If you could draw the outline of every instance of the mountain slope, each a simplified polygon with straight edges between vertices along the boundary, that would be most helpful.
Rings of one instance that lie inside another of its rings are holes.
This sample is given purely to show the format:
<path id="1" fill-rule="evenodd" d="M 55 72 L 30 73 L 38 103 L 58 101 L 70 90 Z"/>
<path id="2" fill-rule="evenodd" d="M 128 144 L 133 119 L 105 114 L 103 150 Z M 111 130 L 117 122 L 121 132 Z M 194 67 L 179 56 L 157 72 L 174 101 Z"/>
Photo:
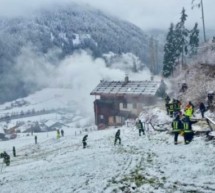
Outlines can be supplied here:
<path id="1" fill-rule="evenodd" d="M 147 36 L 137 27 L 132 24 L 120 20 L 104 14 L 101 12 L 88 7 L 75 4 L 69 4 L 65 6 L 60 5 L 42 9 L 34 12 L 31 15 L 14 18 L 0 18 L 0 87 L 6 95 L 4 96 L 0 96 L 0 101 L 10 100 L 26 94 L 25 86 L 22 80 L 18 79 L 15 72 L 14 67 L 16 63 L 16 59 L 22 52 L 22 48 L 29 47 L 36 53 L 41 56 L 56 48 L 63 51 L 56 53 L 56 57 L 50 59 L 52 64 L 57 64 L 59 59 L 61 59 L 79 49 L 86 49 L 91 50 L 93 57 L 100 57 L 105 53 L 112 52 L 118 54 L 131 52 L 141 59 L 142 62 L 147 62 Z"/>

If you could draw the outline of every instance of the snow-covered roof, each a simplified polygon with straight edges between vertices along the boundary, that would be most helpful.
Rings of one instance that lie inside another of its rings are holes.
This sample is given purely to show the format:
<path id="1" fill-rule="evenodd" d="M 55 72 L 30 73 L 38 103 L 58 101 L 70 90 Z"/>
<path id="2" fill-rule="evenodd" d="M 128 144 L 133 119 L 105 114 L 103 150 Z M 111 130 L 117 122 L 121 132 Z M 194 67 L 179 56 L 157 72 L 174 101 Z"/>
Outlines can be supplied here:
<path id="1" fill-rule="evenodd" d="M 152 95 L 154 96 L 159 88 L 161 83 L 157 81 L 127 81 L 129 82 L 121 81 L 101 81 L 98 85 L 90 94 L 93 95 L 125 95 L 123 94 L 131 95 Z"/>
<path id="2" fill-rule="evenodd" d="M 48 120 L 49 121 L 45 122 L 45 125 L 49 127 L 53 126 L 54 124 L 59 123 L 58 121 Z"/>

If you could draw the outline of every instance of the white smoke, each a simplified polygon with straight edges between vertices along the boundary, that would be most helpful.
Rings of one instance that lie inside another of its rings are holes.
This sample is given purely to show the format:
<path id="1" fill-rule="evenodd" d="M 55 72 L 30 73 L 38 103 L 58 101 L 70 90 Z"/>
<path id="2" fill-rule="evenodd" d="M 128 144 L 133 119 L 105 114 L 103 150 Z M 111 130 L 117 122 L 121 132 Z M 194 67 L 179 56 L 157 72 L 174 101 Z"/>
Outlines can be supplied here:
<path id="1" fill-rule="evenodd" d="M 93 109 L 92 105 L 93 103 L 94 97 L 90 96 L 90 92 L 96 87 L 101 80 L 120 81 L 124 80 L 125 74 L 129 74 L 130 80 L 150 80 L 151 75 L 148 69 L 146 69 L 137 73 L 128 72 L 127 68 L 133 64 L 128 63 L 134 61 L 130 59 L 125 67 L 126 71 L 123 70 L 123 66 L 120 64 L 120 69 L 114 68 L 110 68 L 106 67 L 105 59 L 100 58 L 94 59 L 90 54 L 85 51 L 77 52 L 67 57 L 61 61 L 57 62 L 57 58 L 54 57 L 60 52 L 57 50 L 52 51 L 45 55 L 39 55 L 35 53 L 32 49 L 24 48 L 21 55 L 17 58 L 16 71 L 19 75 L 21 80 L 28 85 L 35 85 L 39 88 L 51 87 L 58 88 L 68 88 L 72 89 L 72 94 L 71 99 L 73 100 L 85 111 L 89 109 L 91 112 Z M 54 65 L 50 61 L 50 57 L 52 62 L 55 59 Z M 28 90 L 32 90 L 31 86 Z M 118 66 L 120 61 L 117 61 Z M 125 58 L 128 58 L 127 54 Z"/>

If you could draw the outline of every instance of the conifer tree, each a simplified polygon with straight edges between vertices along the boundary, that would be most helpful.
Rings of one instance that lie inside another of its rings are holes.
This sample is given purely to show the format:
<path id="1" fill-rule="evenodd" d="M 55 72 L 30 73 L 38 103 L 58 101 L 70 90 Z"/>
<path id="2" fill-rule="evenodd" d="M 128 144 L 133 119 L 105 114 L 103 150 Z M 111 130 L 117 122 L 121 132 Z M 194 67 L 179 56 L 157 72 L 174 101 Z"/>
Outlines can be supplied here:
<path id="1" fill-rule="evenodd" d="M 170 76 L 172 73 L 174 68 L 176 57 L 175 43 L 176 37 L 175 39 L 174 29 L 174 25 L 175 24 L 171 23 L 168 34 L 167 33 L 166 43 L 164 47 L 164 56 L 163 65 L 164 63 L 163 70 L 163 76 L 166 77 Z"/>
<path id="2" fill-rule="evenodd" d="M 190 38 L 189 42 L 190 50 L 190 55 L 198 54 L 197 53 L 197 49 L 199 45 L 199 34 L 198 23 L 195 23 L 194 27 L 190 32 Z"/>
<path id="3" fill-rule="evenodd" d="M 182 63 L 183 65 L 184 55 L 186 55 L 188 52 L 188 45 L 189 43 L 187 39 L 188 37 L 189 32 L 186 28 L 185 26 L 185 22 L 187 18 L 187 14 L 185 13 L 185 9 L 183 8 L 181 13 L 181 17 L 179 23 L 176 24 L 175 33 L 176 40 L 175 44 L 176 48 L 176 57 L 181 57 Z"/>

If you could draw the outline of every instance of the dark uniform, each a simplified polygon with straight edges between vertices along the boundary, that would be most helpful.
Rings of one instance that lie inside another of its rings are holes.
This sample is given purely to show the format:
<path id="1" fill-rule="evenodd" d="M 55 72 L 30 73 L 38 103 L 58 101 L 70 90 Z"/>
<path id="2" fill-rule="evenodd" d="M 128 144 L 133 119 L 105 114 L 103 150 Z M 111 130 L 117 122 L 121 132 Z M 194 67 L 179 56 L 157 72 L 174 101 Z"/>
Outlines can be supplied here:
<path id="1" fill-rule="evenodd" d="M 139 135 L 140 137 L 142 132 L 144 136 L 145 134 L 144 127 L 143 126 L 143 122 L 142 124 L 141 120 L 138 120 L 136 123 L 136 127 L 137 127 L 139 131 Z"/>
<path id="2" fill-rule="evenodd" d="M 173 105 L 174 117 L 175 117 L 180 114 L 181 110 L 181 102 L 178 100 L 174 99 L 173 101 Z"/>
<path id="3" fill-rule="evenodd" d="M 64 131 L 65 130 L 61 129 L 61 134 L 62 138 L 64 135 Z"/>
<path id="4" fill-rule="evenodd" d="M 174 134 L 174 144 L 176 145 L 178 141 L 178 135 L 179 135 L 182 130 L 183 132 L 183 125 L 180 119 L 179 115 L 178 114 L 174 120 L 173 119 L 172 125 L 172 129 L 174 130 L 172 130 Z"/>
<path id="5" fill-rule="evenodd" d="M 10 156 L 5 152 L 4 152 L 0 154 L 0 157 L 3 158 L 3 163 L 5 163 L 7 167 L 8 166 L 10 165 Z"/>
<path id="6" fill-rule="evenodd" d="M 14 145 L 12 151 L 13 149 L 13 156 L 16 157 L 16 150 Z"/>
<path id="7" fill-rule="evenodd" d="M 86 143 L 88 136 L 89 135 L 85 135 L 83 138 L 82 143 L 83 141 L 83 148 L 86 148 L 87 144 L 87 141 Z"/>
<path id="8" fill-rule="evenodd" d="M 169 117 L 173 117 L 174 107 L 173 103 L 171 101 L 168 105 L 168 112 L 170 113 L 167 113 L 171 116 Z"/>
<path id="9" fill-rule="evenodd" d="M 209 94 L 208 92 L 208 106 L 211 107 L 213 103 L 214 93 L 210 92 Z"/>
<path id="10" fill-rule="evenodd" d="M 187 116 L 183 119 L 182 123 L 183 122 L 184 139 L 185 144 L 189 144 L 192 140 L 194 135 L 194 133 L 192 129 L 192 124 L 197 123 L 197 121 L 191 121 L 189 117 Z"/>
<path id="11" fill-rule="evenodd" d="M 201 102 L 199 106 L 199 109 L 201 113 L 202 118 L 204 118 L 204 114 L 206 110 L 206 108 L 203 102 Z"/>
<path id="12" fill-rule="evenodd" d="M 167 114 L 168 115 L 169 115 L 168 106 L 168 105 L 170 101 L 170 97 L 167 95 L 165 98 L 165 103 Z"/>
<path id="13" fill-rule="evenodd" d="M 35 136 L 35 144 L 37 144 L 37 136 Z"/>
<path id="14" fill-rule="evenodd" d="M 119 131 L 118 129 L 115 135 L 114 145 L 116 145 L 116 144 L 118 140 L 120 145 L 121 143 L 120 132 L 120 128 Z"/>

